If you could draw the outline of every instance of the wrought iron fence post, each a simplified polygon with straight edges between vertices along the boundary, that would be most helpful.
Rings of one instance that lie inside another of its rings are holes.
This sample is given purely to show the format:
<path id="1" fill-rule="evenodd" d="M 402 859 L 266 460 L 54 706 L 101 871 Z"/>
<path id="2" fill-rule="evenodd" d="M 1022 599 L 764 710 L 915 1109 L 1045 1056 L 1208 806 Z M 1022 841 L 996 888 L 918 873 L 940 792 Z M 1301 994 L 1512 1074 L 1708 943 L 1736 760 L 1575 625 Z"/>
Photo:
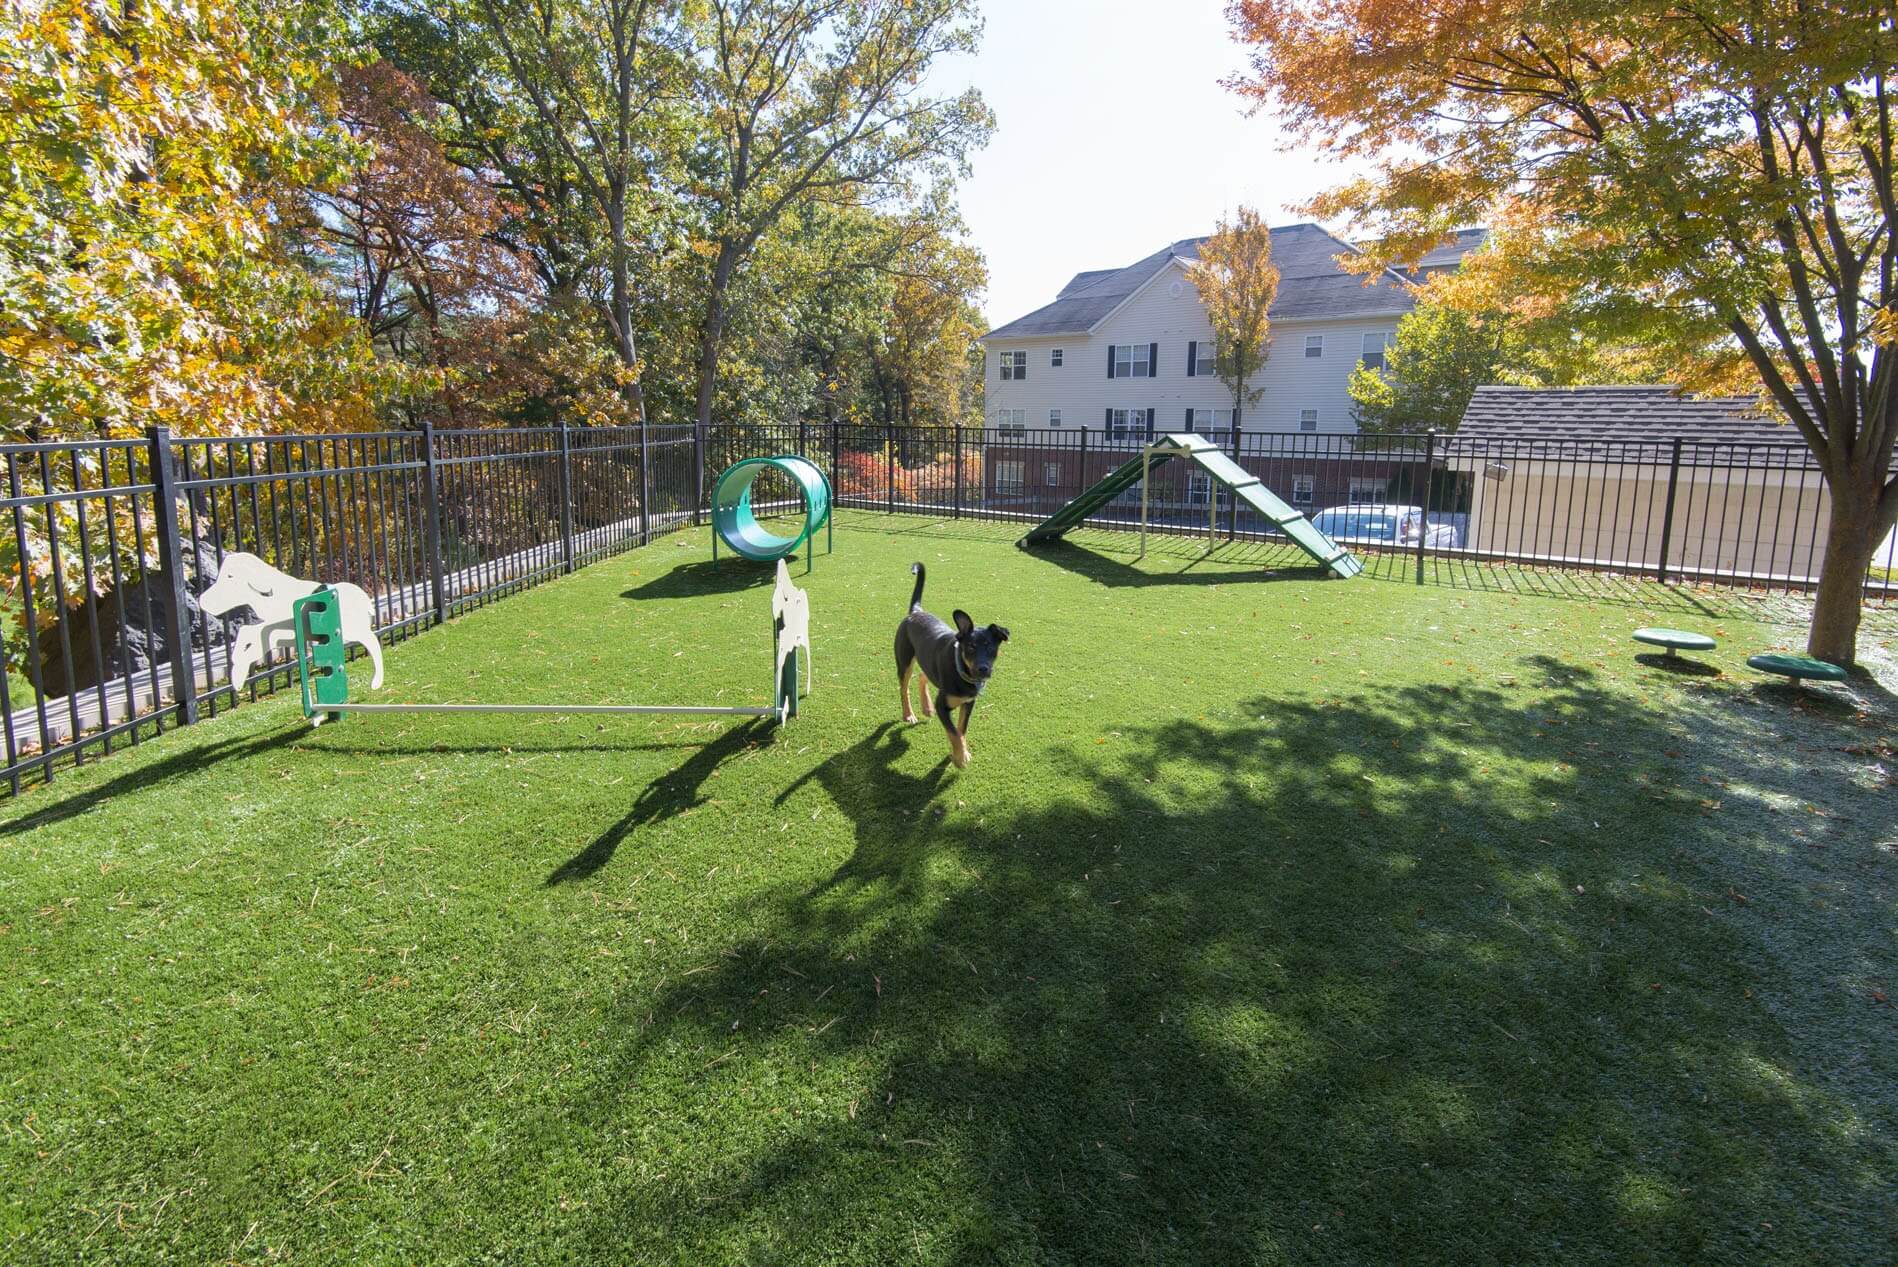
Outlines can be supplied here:
<path id="1" fill-rule="evenodd" d="M 694 436 L 693 459 L 695 496 L 692 521 L 695 527 L 702 523 L 702 507 L 705 497 L 705 450 L 707 439 L 705 426 L 695 418 L 694 423 Z"/>
<path id="2" fill-rule="evenodd" d="M 798 422 L 798 447 L 797 452 L 800 457 L 806 457 L 808 452 L 808 420 L 800 415 Z"/>
<path id="3" fill-rule="evenodd" d="M 1673 440 L 1657 573 L 1657 580 L 1663 582 L 1667 579 L 1667 570 L 1674 517 L 1683 438 L 1677 437 Z"/>
<path id="4" fill-rule="evenodd" d="M 1426 437 L 1423 472 L 1419 502 L 1420 508 L 1420 520 L 1416 562 L 1416 584 L 1423 585 L 1425 578 L 1425 553 L 1429 532 L 1429 507 L 1430 493 L 1434 472 L 1434 460 L 1436 435 L 1434 431 L 1428 431 Z"/>
<path id="5" fill-rule="evenodd" d="M 424 421 L 420 430 L 423 454 L 424 502 L 424 544 L 428 557 L 432 623 L 440 626 L 446 619 L 446 590 L 443 561 L 435 434 L 433 423 Z"/>
<path id="6" fill-rule="evenodd" d="M 1080 430 L 1079 461 L 1079 478 L 1074 495 L 1077 495 L 1091 486 L 1087 471 L 1088 445 L 1088 428 L 1084 423 Z"/>
<path id="7" fill-rule="evenodd" d="M 568 422 L 563 417 L 558 428 L 559 450 L 559 474 L 560 520 L 563 572 L 570 574 L 574 569 L 574 545 L 570 456 L 570 436 Z"/>
<path id="8" fill-rule="evenodd" d="M 959 519 L 962 515 L 963 489 L 962 448 L 962 428 L 958 423 L 953 430 L 953 443 L 952 459 L 954 467 L 954 518 Z"/>
<path id="9" fill-rule="evenodd" d="M 641 545 L 649 544 L 651 539 L 651 519 L 650 512 L 651 492 L 649 426 L 643 414 L 638 422 L 639 432 L 639 516 Z"/>
<path id="10" fill-rule="evenodd" d="M 1236 409 L 1232 421 L 1231 433 L 1232 455 L 1234 464 L 1242 467 L 1242 448 L 1240 440 L 1240 426 Z M 1236 525 L 1238 498 L 1236 494 L 1228 491 L 1229 508 L 1228 541 L 1236 540 Z M 1209 487 L 1209 493 L 1216 501 L 1218 494 L 1217 486 Z"/>
<path id="11" fill-rule="evenodd" d="M 177 507 L 176 471 L 172 454 L 169 428 L 154 425 L 147 429 L 154 489 L 154 510 L 159 566 L 168 579 L 165 635 L 170 645 L 171 674 L 179 724 L 194 724 L 199 717 L 192 655 L 190 622 L 186 613 L 187 589 Z"/>
<path id="12" fill-rule="evenodd" d="M 886 513 L 894 514 L 894 490 L 895 484 L 894 475 L 896 460 L 895 426 L 886 426 Z"/>
<path id="13" fill-rule="evenodd" d="M 829 476 L 833 484 L 833 496 L 837 494 L 837 486 L 842 484 L 842 475 L 839 468 L 840 454 L 840 435 L 841 423 L 834 420 L 830 424 L 830 467 Z"/>

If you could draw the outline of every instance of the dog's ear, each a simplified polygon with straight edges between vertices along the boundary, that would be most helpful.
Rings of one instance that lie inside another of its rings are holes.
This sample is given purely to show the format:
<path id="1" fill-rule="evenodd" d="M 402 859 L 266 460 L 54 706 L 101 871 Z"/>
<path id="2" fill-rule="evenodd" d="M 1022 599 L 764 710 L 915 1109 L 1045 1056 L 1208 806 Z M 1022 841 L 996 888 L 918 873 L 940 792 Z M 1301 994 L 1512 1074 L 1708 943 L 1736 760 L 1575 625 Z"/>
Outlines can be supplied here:
<path id="1" fill-rule="evenodd" d="M 996 642 L 1006 642 L 1009 638 L 1009 632 L 1006 627 L 993 623 L 988 627 L 991 635 Z"/>
<path id="2" fill-rule="evenodd" d="M 951 615 L 959 636 L 966 637 L 972 634 L 974 628 L 972 618 L 964 611 L 956 608 Z"/>

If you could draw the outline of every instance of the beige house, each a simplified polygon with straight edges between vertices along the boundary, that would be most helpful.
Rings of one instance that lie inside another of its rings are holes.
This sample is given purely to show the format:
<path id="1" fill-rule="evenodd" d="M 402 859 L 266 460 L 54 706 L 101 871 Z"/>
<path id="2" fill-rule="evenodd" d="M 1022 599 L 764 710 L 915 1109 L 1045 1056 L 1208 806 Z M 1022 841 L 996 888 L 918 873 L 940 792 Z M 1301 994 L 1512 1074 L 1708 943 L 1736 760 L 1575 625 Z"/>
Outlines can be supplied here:
<path id="1" fill-rule="evenodd" d="M 1802 583 L 1817 577 L 1825 546 L 1829 498 L 1814 460 L 1792 426 L 1762 413 L 1753 398 L 1692 398 L 1665 386 L 1620 386 L 1550 389 L 1479 387 L 1455 435 L 1442 441 L 1443 461 L 1467 497 L 1468 519 L 1461 544 L 1476 556 L 1550 562 L 1681 578 L 1763 583 Z"/>

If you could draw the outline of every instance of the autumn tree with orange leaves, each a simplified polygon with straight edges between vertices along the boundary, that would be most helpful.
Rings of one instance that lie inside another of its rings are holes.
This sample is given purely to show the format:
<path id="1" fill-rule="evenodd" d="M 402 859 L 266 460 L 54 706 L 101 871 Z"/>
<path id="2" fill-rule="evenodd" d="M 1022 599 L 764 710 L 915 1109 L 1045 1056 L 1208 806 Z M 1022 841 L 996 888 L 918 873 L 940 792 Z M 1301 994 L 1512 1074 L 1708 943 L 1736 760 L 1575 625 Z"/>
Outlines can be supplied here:
<path id="1" fill-rule="evenodd" d="M 1893 453 L 1898 437 L 1898 273 L 1890 70 L 1898 61 L 1898 33 L 1888 15 L 1849 0 L 1642 2 L 1606 7 L 1574 0 L 1446 0 L 1430 7 L 1380 0 L 1235 0 L 1228 11 L 1238 38 L 1253 48 L 1252 69 L 1232 86 L 1284 116 L 1294 140 L 1374 170 L 1316 200 L 1310 209 L 1378 235 L 1360 261 L 1370 269 L 1416 258 L 1463 223 L 1496 224 L 1512 252 L 1517 285 L 1562 296 L 1568 312 L 1618 337 L 1670 342 L 1684 349 L 1725 348 L 1747 364 L 1767 396 L 1813 452 L 1831 493 L 1826 546 L 1808 645 L 1811 654 L 1842 665 L 1854 662 L 1863 583 L 1877 544 L 1898 519 Z"/>

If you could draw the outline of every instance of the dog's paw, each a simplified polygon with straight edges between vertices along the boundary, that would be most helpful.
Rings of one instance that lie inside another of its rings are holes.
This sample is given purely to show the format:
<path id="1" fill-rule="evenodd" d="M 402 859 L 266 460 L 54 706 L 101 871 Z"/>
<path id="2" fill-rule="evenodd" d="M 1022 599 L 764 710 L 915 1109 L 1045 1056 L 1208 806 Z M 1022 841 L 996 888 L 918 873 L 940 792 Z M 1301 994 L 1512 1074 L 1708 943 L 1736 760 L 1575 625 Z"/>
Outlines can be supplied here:
<path id="1" fill-rule="evenodd" d="M 910 713 L 907 712 L 903 714 L 902 720 L 907 724 L 916 724 L 919 719 Z"/>
<path id="2" fill-rule="evenodd" d="M 971 755 L 966 751 L 958 751 L 951 754 L 953 762 L 958 769 L 965 769 L 970 763 Z"/>

